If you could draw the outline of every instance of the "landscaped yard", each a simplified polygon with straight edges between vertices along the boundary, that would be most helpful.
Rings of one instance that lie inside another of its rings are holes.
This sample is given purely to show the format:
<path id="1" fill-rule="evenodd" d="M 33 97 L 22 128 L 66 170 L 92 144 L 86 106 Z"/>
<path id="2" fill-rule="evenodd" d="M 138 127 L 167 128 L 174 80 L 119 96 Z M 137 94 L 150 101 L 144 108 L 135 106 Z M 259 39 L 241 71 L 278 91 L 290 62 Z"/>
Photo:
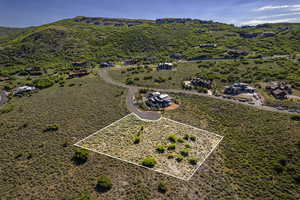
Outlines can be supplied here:
<path id="1" fill-rule="evenodd" d="M 191 177 L 197 168 L 201 165 L 222 139 L 223 137 L 194 127 L 182 124 L 166 118 L 162 118 L 157 121 L 144 121 L 140 119 L 134 114 L 130 114 L 118 121 L 77 143 L 76 146 L 81 147 L 127 161 L 135 164 L 142 165 L 163 173 L 187 180 Z M 148 160 L 153 163 L 149 166 Z"/>

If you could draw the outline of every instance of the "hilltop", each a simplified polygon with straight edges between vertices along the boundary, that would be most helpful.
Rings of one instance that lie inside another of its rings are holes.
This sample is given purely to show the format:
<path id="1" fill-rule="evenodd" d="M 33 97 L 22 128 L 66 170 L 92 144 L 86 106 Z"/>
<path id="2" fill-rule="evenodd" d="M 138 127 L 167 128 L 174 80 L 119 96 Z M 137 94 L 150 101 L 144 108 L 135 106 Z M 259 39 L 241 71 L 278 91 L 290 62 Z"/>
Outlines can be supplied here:
<path id="1" fill-rule="evenodd" d="M 118 61 L 131 58 L 146 58 L 150 56 L 156 56 L 163 60 L 168 60 L 171 53 L 180 53 L 184 59 L 190 60 L 204 58 L 247 57 L 253 58 L 262 56 L 295 54 L 299 52 L 300 38 L 296 36 L 300 34 L 300 24 L 269 24 L 254 26 L 241 27 L 209 21 L 193 19 L 185 19 L 169 18 L 153 20 L 121 19 L 81 17 L 75 17 L 75 18 L 63 20 L 37 27 L 32 27 L 20 30 L 0 29 L 0 36 L 4 35 L 7 37 L 0 37 L 1 41 L 0 52 L 0 74 L 12 74 L 29 66 L 34 65 L 46 68 L 49 67 L 53 68 L 58 67 L 62 64 L 68 64 L 73 61 L 86 60 L 96 63 L 103 61 Z"/>

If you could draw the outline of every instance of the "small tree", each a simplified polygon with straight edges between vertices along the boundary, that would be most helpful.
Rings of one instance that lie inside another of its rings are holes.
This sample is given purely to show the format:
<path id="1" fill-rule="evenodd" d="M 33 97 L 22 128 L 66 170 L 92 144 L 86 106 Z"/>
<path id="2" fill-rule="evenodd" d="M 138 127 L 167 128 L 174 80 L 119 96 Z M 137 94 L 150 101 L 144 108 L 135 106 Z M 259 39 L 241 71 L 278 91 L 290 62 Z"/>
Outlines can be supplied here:
<path id="1" fill-rule="evenodd" d="M 163 145 L 159 145 L 156 150 L 158 151 L 156 152 L 163 153 L 164 153 L 166 149 L 167 148 Z"/>
<path id="2" fill-rule="evenodd" d="M 198 159 L 193 157 L 194 158 L 190 158 L 189 161 L 189 163 L 192 165 L 196 165 L 198 163 Z"/>
<path id="3" fill-rule="evenodd" d="M 105 176 L 101 176 L 98 180 L 97 182 L 96 189 L 100 192 L 105 192 L 109 191 L 112 187 L 112 183 L 111 179 Z"/>
<path id="4" fill-rule="evenodd" d="M 73 159 L 76 164 L 81 164 L 85 163 L 88 159 L 88 153 L 89 153 L 86 149 L 82 149 L 78 148 L 76 150 L 75 148 L 75 152 L 73 158 Z"/>
<path id="5" fill-rule="evenodd" d="M 189 150 L 188 149 L 184 149 L 180 151 L 180 154 L 185 157 L 187 157 L 189 154 Z"/>
<path id="6" fill-rule="evenodd" d="M 169 135 L 168 138 L 169 141 L 175 143 L 177 140 L 177 136 L 173 134 L 171 135 Z"/>
<path id="7" fill-rule="evenodd" d="M 133 140 L 134 145 L 135 144 L 139 144 L 140 142 L 140 136 L 135 136 Z"/>
<path id="8" fill-rule="evenodd" d="M 162 193 L 166 193 L 167 189 L 167 186 L 165 182 L 161 181 L 158 186 L 158 191 Z"/>

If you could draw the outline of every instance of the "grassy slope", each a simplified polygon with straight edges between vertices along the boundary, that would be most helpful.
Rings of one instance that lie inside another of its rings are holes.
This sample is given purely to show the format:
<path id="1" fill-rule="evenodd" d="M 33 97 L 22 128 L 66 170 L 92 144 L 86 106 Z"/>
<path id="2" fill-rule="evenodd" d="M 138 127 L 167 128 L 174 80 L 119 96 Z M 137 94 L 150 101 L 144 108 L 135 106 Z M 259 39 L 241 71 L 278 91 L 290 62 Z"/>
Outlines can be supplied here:
<path id="1" fill-rule="evenodd" d="M 295 144 L 300 138 L 299 134 L 300 122 L 291 121 L 287 115 L 255 110 L 251 108 L 243 106 L 210 99 L 191 96 L 177 96 L 183 105 L 177 110 L 169 112 L 165 115 L 179 121 L 213 131 L 225 136 L 220 146 L 209 158 L 189 182 L 182 181 L 103 156 L 91 153 L 88 163 L 77 166 L 71 162 L 74 147 L 72 144 L 101 128 L 109 124 L 127 113 L 124 107 L 125 96 L 119 96 L 122 90 L 95 79 L 87 77 L 68 81 L 66 85 L 72 82 L 76 86 L 59 88 L 55 86 L 41 91 L 31 96 L 13 100 L 14 110 L 9 113 L 0 115 L 1 121 L 1 146 L 3 150 L 0 159 L 4 162 L 0 163 L 1 170 L 0 193 L 4 199 L 14 199 L 18 198 L 27 199 L 73 199 L 83 192 L 90 192 L 93 199 L 159 199 L 230 199 L 234 198 L 249 199 L 288 199 L 299 198 L 299 186 L 294 183 L 293 177 L 299 173 L 299 155 L 300 151 Z M 101 175 L 107 175 L 113 180 L 113 189 L 107 193 L 101 194 L 95 192 L 95 186 L 97 179 Z M 283 174 L 276 174 L 272 167 L 283 158 L 287 160 L 287 165 L 283 167 Z M 157 185 L 162 180 L 166 180 L 168 187 L 168 191 L 165 195 L 157 192 Z M 57 132 L 43 132 L 46 125 L 56 123 L 61 127 Z M 67 147 L 61 146 L 67 142 Z"/>

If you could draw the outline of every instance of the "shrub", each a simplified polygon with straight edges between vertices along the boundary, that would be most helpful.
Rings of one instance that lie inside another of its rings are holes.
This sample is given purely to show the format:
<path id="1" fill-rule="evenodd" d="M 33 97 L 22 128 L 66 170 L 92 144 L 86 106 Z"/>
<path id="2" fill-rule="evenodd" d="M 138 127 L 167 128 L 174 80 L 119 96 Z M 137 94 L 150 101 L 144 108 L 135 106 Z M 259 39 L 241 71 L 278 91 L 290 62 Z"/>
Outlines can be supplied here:
<path id="1" fill-rule="evenodd" d="M 76 149 L 75 150 L 74 154 L 73 159 L 76 164 L 81 164 L 85 163 L 88 159 L 88 154 L 89 154 L 87 150 L 85 149 L 78 149 L 80 148 Z"/>
<path id="2" fill-rule="evenodd" d="M 48 78 L 39 78 L 41 79 L 37 79 L 33 81 L 33 83 L 37 88 L 41 89 L 50 87 L 54 84 L 53 81 Z"/>
<path id="3" fill-rule="evenodd" d="M 300 121 L 300 115 L 292 115 L 290 118 L 293 120 L 298 121 Z"/>
<path id="4" fill-rule="evenodd" d="M 101 176 L 98 180 L 97 182 L 96 189 L 101 192 L 105 192 L 110 190 L 112 187 L 112 183 L 111 179 L 105 176 Z"/>
<path id="5" fill-rule="evenodd" d="M 178 138 L 177 141 L 177 142 L 182 143 L 184 143 L 184 140 L 182 138 Z"/>
<path id="6" fill-rule="evenodd" d="M 53 132 L 58 130 L 59 128 L 60 127 L 56 124 L 51 124 L 53 125 L 48 125 L 44 130 L 44 132 Z"/>
<path id="7" fill-rule="evenodd" d="M 78 198 L 75 199 L 78 200 L 91 200 L 91 194 L 89 193 L 85 193 L 81 194 Z"/>
<path id="8" fill-rule="evenodd" d="M 276 171 L 277 174 L 281 174 L 284 170 L 284 169 L 281 165 L 276 163 L 276 164 L 273 165 L 273 170 Z"/>
<path id="9" fill-rule="evenodd" d="M 152 79 L 152 76 L 150 75 L 146 76 L 143 77 L 144 80 L 148 80 Z"/>
<path id="10" fill-rule="evenodd" d="M 196 141 L 196 137 L 192 135 L 193 136 L 190 136 L 191 141 Z"/>
<path id="11" fill-rule="evenodd" d="M 189 136 L 190 138 L 189 134 L 185 134 L 183 138 L 183 139 L 188 140 L 189 140 Z"/>
<path id="12" fill-rule="evenodd" d="M 142 161 L 142 165 L 147 167 L 152 168 L 156 165 L 156 161 L 154 157 L 147 157 Z"/>
<path id="13" fill-rule="evenodd" d="M 169 135 L 168 138 L 169 141 L 175 143 L 177 140 L 177 136 L 173 134 L 171 135 Z"/>
<path id="14" fill-rule="evenodd" d="M 134 145 L 135 144 L 139 144 L 140 142 L 140 136 L 135 136 L 133 140 Z"/>
<path id="15" fill-rule="evenodd" d="M 135 82 L 131 79 L 133 78 L 127 78 L 126 80 L 126 84 L 129 85 L 133 84 Z"/>
<path id="16" fill-rule="evenodd" d="M 143 88 L 139 90 L 139 93 L 144 94 L 148 92 L 149 90 L 147 88 Z"/>
<path id="17" fill-rule="evenodd" d="M 176 144 L 171 144 L 169 145 L 168 145 L 167 149 L 170 150 L 175 150 L 176 148 Z"/>
<path id="18" fill-rule="evenodd" d="M 192 147 L 188 144 L 183 145 L 186 147 L 184 148 L 190 148 Z"/>
<path id="19" fill-rule="evenodd" d="M 190 158 L 189 161 L 190 164 L 195 165 L 197 164 L 199 160 L 198 159 L 193 157 L 194 158 Z"/>
<path id="20" fill-rule="evenodd" d="M 184 149 L 180 151 L 180 154 L 185 157 L 187 157 L 189 154 L 189 150 L 188 149 Z"/>
<path id="21" fill-rule="evenodd" d="M 183 156 L 181 155 L 177 155 L 176 160 L 177 162 L 181 162 L 183 160 Z"/>
<path id="22" fill-rule="evenodd" d="M 156 148 L 157 152 L 162 153 L 164 153 L 166 149 L 167 148 L 163 145 L 160 145 Z"/>
<path id="23" fill-rule="evenodd" d="M 158 191 L 162 193 L 166 193 L 167 189 L 167 186 L 165 182 L 161 181 L 158 186 Z"/>
<path id="24" fill-rule="evenodd" d="M 293 177 L 293 178 L 296 184 L 300 184 L 300 174 L 297 175 Z"/>
<path id="25" fill-rule="evenodd" d="M 8 104 L 6 105 L 1 108 L 0 107 L 0 112 L 1 114 L 6 113 L 7 113 L 11 112 L 14 108 L 14 106 L 10 104 Z"/>
<path id="26" fill-rule="evenodd" d="M 134 80 L 135 81 L 139 81 L 140 80 L 139 77 L 135 77 Z"/>
<path id="27" fill-rule="evenodd" d="M 68 84 L 69 87 L 71 87 L 75 86 L 75 83 L 72 83 Z"/>
<path id="28" fill-rule="evenodd" d="M 173 153 L 169 153 L 171 154 L 168 154 L 167 158 L 169 159 L 173 159 L 176 155 Z"/>

